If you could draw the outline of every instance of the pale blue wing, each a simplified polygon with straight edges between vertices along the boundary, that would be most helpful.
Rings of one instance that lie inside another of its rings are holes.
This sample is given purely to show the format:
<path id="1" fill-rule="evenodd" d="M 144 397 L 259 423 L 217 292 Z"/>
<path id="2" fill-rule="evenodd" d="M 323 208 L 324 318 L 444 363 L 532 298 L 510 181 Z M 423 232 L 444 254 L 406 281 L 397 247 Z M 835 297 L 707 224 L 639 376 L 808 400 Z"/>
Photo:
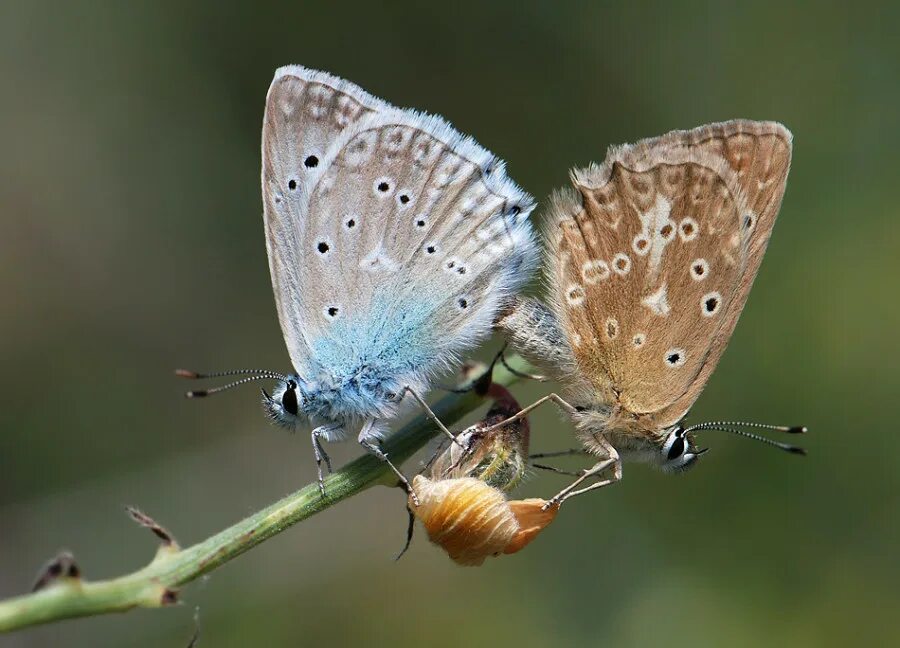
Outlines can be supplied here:
<path id="1" fill-rule="evenodd" d="M 278 316 L 289 353 L 295 362 L 310 352 L 303 334 L 305 317 L 303 278 L 298 274 L 302 253 L 298 245 L 307 221 L 306 203 L 302 198 L 307 184 L 321 172 L 323 159 L 333 143 L 343 132 L 368 114 L 391 107 L 349 82 L 326 73 L 307 69 L 300 66 L 286 66 L 277 70 L 268 92 L 262 131 L 262 190 L 267 251 Z"/>

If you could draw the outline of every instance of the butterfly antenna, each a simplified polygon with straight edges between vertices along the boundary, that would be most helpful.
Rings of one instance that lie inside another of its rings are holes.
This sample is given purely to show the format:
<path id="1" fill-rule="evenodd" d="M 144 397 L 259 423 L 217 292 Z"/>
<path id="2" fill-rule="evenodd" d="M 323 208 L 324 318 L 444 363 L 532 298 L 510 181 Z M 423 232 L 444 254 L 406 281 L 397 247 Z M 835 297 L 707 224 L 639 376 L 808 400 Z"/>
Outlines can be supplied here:
<path id="1" fill-rule="evenodd" d="M 793 434 L 802 434 L 808 432 L 808 428 L 804 426 L 789 426 L 766 424 L 753 422 L 737 421 L 712 421 L 703 423 L 690 427 L 687 431 L 703 428 L 707 426 L 732 426 L 745 427 L 778 431 Z"/>
<path id="2" fill-rule="evenodd" d="M 251 374 L 260 377 L 266 377 L 278 379 L 287 381 L 287 377 L 281 373 L 270 370 L 254 369 L 240 369 L 209 373 L 201 373 L 189 370 L 181 369 L 175 369 L 176 376 L 188 379 L 202 379 Z"/>
<path id="3" fill-rule="evenodd" d="M 711 430 L 728 432 L 736 435 L 741 436 L 769 445 L 773 446 L 790 453 L 803 455 L 807 454 L 806 450 L 800 447 L 777 441 L 746 431 L 718 425 L 714 422 L 709 424 L 700 424 L 686 429 L 686 432 L 690 432 Z"/>
<path id="4" fill-rule="evenodd" d="M 191 390 L 185 393 L 186 398 L 197 398 L 206 397 L 254 381 L 264 379 L 275 379 L 287 382 L 289 378 L 280 373 L 266 370 L 248 370 L 244 369 L 204 374 L 188 370 L 178 369 L 175 372 L 176 376 L 188 379 L 201 379 L 250 374 L 254 374 L 221 386 L 208 389 L 196 390 Z"/>

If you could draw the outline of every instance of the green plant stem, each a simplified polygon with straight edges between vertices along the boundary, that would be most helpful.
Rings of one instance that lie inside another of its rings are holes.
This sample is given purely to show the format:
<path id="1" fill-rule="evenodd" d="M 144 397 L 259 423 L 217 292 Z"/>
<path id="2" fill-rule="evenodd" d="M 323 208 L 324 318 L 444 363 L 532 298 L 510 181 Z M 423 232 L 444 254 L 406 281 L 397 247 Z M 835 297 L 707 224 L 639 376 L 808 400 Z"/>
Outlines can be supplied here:
<path id="1" fill-rule="evenodd" d="M 0 602 L 0 633 L 63 619 L 124 611 L 137 607 L 159 607 L 173 602 L 180 587 L 213 570 L 293 525 L 376 484 L 392 485 L 396 479 L 385 464 L 371 455 L 363 455 L 325 478 L 327 497 L 321 497 L 316 483 L 312 483 L 211 537 L 190 547 L 161 546 L 153 561 L 142 569 L 120 577 L 101 581 L 63 578 L 42 590 Z M 424 446 L 439 431 L 425 415 L 420 415 L 385 441 L 384 448 L 394 462 L 400 464 Z M 433 405 L 433 411 L 445 424 L 452 424 L 481 404 L 481 398 L 471 391 L 465 394 L 449 394 Z M 494 371 L 494 381 L 507 386 L 518 380 L 515 375 L 499 364 Z M 517 355 L 506 359 L 510 366 L 520 371 L 528 371 L 527 363 Z"/>

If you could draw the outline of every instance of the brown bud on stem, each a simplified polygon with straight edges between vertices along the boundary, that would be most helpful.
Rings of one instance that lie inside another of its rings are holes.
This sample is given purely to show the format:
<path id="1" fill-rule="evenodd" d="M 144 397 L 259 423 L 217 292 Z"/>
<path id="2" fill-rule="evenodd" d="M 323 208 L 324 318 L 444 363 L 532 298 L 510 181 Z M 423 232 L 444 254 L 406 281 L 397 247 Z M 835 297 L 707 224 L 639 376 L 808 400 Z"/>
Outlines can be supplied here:
<path id="1" fill-rule="evenodd" d="M 432 479 L 473 477 L 505 492 L 512 490 L 520 481 L 526 472 L 530 431 L 528 421 L 523 418 L 491 431 L 491 427 L 511 417 L 520 411 L 521 407 L 506 388 L 492 383 L 487 393 L 495 400 L 494 404 L 483 419 L 466 429 L 457 436 L 458 443 L 453 443 L 433 462 L 430 473 Z"/>

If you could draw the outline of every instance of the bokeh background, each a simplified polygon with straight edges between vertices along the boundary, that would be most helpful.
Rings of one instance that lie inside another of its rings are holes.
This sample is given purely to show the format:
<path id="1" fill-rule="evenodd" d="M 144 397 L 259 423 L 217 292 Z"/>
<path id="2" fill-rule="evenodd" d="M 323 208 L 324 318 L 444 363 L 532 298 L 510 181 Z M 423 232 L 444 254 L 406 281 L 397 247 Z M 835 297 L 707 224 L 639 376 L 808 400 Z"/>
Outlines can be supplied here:
<path id="1" fill-rule="evenodd" d="M 391 560 L 403 542 L 406 518 L 398 492 L 377 488 L 301 524 L 189 587 L 180 607 L 65 622 L 0 638 L 0 646 L 185 646 L 192 632 L 194 607 L 200 605 L 201 647 L 335 645 L 842 646 L 900 642 L 900 435 L 897 431 L 900 229 L 898 225 L 900 14 L 896 4 L 756 2 L 741 8 L 724 3 L 472 2 L 391 3 L 35 2 L 8 0 L 0 9 L 0 597 L 26 591 L 41 563 L 65 546 L 91 578 L 109 577 L 136 568 L 152 556 L 154 540 L 125 517 L 121 506 L 136 503 L 171 528 L 184 545 L 198 541 L 314 478 L 308 441 L 266 424 L 252 388 L 202 403 L 184 400 L 173 367 L 289 366 L 272 302 L 261 224 L 259 138 L 264 96 L 275 67 L 292 61 L 347 77 L 395 104 L 437 111 L 507 160 L 511 175 L 539 199 L 567 181 L 567 168 L 603 158 L 607 145 L 733 117 L 778 119 L 794 130 L 796 155 L 781 216 L 747 308 L 717 372 L 693 412 L 699 418 L 734 418 L 808 424 L 810 457 L 800 459 L 725 435 L 706 437 L 712 451 L 695 471 L 677 478 L 629 465 L 622 485 L 571 502 L 553 526 L 524 552 L 472 569 L 458 568 L 420 536 L 403 561 Z M 571 446 L 570 426 L 549 410 L 532 419 L 536 451 Z M 562 478 L 535 474 L 521 494 L 549 495 Z M 353 443 L 330 447 L 339 464 L 360 453 Z M 547 387 L 522 383 L 516 391 L 527 402 Z"/>

